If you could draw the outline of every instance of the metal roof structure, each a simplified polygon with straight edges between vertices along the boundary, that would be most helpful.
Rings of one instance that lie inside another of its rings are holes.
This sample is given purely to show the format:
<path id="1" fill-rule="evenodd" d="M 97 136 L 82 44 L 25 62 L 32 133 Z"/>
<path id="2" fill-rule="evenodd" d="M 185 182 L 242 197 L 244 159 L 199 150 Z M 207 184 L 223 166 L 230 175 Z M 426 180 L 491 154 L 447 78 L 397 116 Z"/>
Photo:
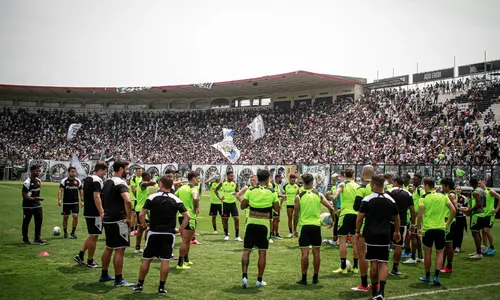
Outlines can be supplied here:
<path id="1" fill-rule="evenodd" d="M 315 73 L 304 71 L 293 72 L 261 77 L 212 83 L 181 85 L 128 88 L 114 87 L 74 87 L 52 86 L 33 86 L 0 84 L 0 98 L 30 98 L 92 100 L 103 100 L 108 99 L 130 101 L 149 99 L 159 100 L 221 98 L 231 97 L 243 95 L 269 95 L 297 91 L 327 88 L 344 85 L 365 84 L 367 79 Z M 121 89 L 128 89 L 128 92 L 117 92 Z"/>

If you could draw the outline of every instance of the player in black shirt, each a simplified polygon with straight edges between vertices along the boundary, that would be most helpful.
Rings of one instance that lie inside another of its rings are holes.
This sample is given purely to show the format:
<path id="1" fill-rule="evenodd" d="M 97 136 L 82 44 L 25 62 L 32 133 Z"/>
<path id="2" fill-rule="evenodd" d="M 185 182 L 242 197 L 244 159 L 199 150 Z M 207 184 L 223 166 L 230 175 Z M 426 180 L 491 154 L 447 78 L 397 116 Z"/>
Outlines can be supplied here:
<path id="1" fill-rule="evenodd" d="M 87 224 L 88 236 L 83 245 L 78 255 L 73 259 L 82 266 L 86 266 L 90 268 L 101 268 L 98 264 L 94 262 L 93 257 L 95 252 L 97 239 L 102 232 L 102 221 L 104 214 L 101 199 L 101 191 L 103 186 L 103 182 L 102 178 L 107 174 L 107 165 L 104 163 L 97 163 L 94 168 L 94 174 L 85 178 L 83 184 L 83 199 L 82 204 L 84 208 L 84 216 Z M 84 254 L 88 250 L 87 264 L 84 260 Z"/>
<path id="2" fill-rule="evenodd" d="M 401 235 L 401 239 L 399 242 L 393 241 L 394 246 L 394 260 L 393 267 L 391 273 L 393 275 L 399 276 L 401 273 L 398 269 L 402 254 L 402 248 L 406 234 L 406 230 L 408 221 L 407 218 L 407 213 L 409 209 L 410 211 L 411 224 L 410 229 L 414 231 L 415 217 L 415 213 L 413 199 L 411 193 L 403 189 L 404 182 L 403 178 L 398 176 L 393 181 L 393 188 L 388 190 L 388 194 L 394 199 L 399 210 L 399 216 L 401 225 L 399 230 Z M 395 231 L 395 227 L 393 222 L 391 222 L 391 236 L 393 236 Z"/>
<path id="3" fill-rule="evenodd" d="M 129 172 L 128 162 L 118 161 L 113 164 L 113 169 L 114 173 L 113 177 L 105 181 L 101 194 L 104 211 L 104 217 L 103 222 L 106 235 L 106 248 L 102 255 L 102 272 L 100 282 L 115 280 L 114 287 L 123 286 L 135 286 L 135 284 L 130 283 L 123 279 L 122 273 L 123 267 L 123 259 L 125 248 L 130 247 L 129 234 L 129 228 L 131 217 L 131 212 L 132 204 L 127 184 L 124 180 Z M 114 260 L 115 278 L 108 275 L 108 268 L 114 251 Z"/>
<path id="4" fill-rule="evenodd" d="M 31 244 L 28 237 L 28 230 L 32 217 L 34 217 L 35 227 L 35 236 L 34 243 L 38 245 L 46 245 L 45 241 L 41 239 L 41 230 L 43 219 L 43 210 L 41 206 L 41 201 L 44 199 L 40 197 L 41 183 L 40 179 L 38 177 L 41 171 L 39 165 L 34 165 L 30 167 L 30 177 L 25 180 L 22 189 L 22 195 L 23 201 L 22 203 L 23 213 L 22 232 L 24 244 Z"/>
<path id="5" fill-rule="evenodd" d="M 372 286 L 372 293 L 373 299 L 383 299 L 384 295 L 385 285 L 387 280 L 388 272 L 389 250 L 391 238 L 391 221 L 393 221 L 396 229 L 400 227 L 399 211 L 395 201 L 389 195 L 384 193 L 384 179 L 383 175 L 373 175 L 370 183 L 373 194 L 363 198 L 357 218 L 356 227 L 356 232 L 359 236 L 363 236 L 367 247 L 366 256 L 366 260 L 371 262 L 371 267 L 370 275 Z M 401 239 L 401 235 L 398 229 L 394 234 L 393 239 L 398 243 Z M 365 220 L 365 226 L 362 234 L 360 231 L 364 218 Z M 380 289 L 376 288 L 380 282 Z"/>
<path id="6" fill-rule="evenodd" d="M 149 218 L 150 224 L 149 233 L 143 255 L 143 259 L 140 271 L 138 282 L 134 290 L 136 292 L 142 292 L 145 278 L 149 270 L 151 261 L 154 257 L 161 259 L 160 274 L 160 281 L 158 291 L 159 294 L 163 295 L 167 293 L 165 286 L 169 270 L 169 265 L 175 241 L 175 230 L 178 212 L 182 214 L 183 220 L 179 230 L 180 232 L 189 224 L 190 216 L 181 200 L 171 192 L 173 181 L 170 176 L 165 175 L 160 180 L 160 191 L 149 196 L 144 205 L 139 215 L 140 224 L 145 230 L 147 227 L 145 217 L 148 212 L 150 213 Z"/>
<path id="7" fill-rule="evenodd" d="M 82 183 L 80 179 L 76 178 L 76 167 L 68 167 L 68 177 L 64 178 L 60 183 L 60 186 L 58 192 L 58 205 L 62 206 L 63 224 L 64 236 L 65 240 L 68 236 L 67 229 L 69 215 L 72 214 L 73 215 L 72 226 L 71 238 L 76 239 L 77 237 L 75 233 L 76 228 L 78 223 L 79 203 L 79 199 L 83 199 Z"/>

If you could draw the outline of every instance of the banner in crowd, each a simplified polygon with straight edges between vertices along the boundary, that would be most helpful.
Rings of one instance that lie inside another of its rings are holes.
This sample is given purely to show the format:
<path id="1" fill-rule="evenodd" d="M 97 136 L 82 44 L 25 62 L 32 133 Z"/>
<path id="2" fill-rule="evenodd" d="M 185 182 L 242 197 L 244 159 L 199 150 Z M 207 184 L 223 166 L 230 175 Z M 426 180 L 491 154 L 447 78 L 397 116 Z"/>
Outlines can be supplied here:
<path id="1" fill-rule="evenodd" d="M 327 190 L 328 186 L 330 182 L 330 165 L 303 165 L 302 168 L 302 174 L 312 174 L 314 178 L 314 184 L 313 184 L 320 193 L 325 194 Z"/>
<path id="2" fill-rule="evenodd" d="M 247 186 L 251 175 L 256 175 L 259 169 L 268 169 L 273 181 L 276 174 L 282 174 L 282 185 L 288 183 L 291 174 L 297 175 L 298 183 L 302 183 L 301 174 L 309 173 L 313 175 L 316 188 L 323 193 L 327 191 L 328 185 L 332 184 L 331 179 L 332 174 L 336 173 L 340 175 L 346 168 L 353 168 L 357 182 L 361 180 L 363 165 L 289 165 L 229 165 L 225 164 L 197 165 L 177 164 L 173 163 L 165 164 L 142 164 L 134 163 L 129 166 L 129 176 L 134 176 L 137 168 L 141 167 L 155 175 L 163 175 L 167 169 L 178 170 L 177 176 L 183 179 L 187 179 L 188 171 L 195 170 L 200 173 L 202 183 L 216 174 L 220 175 L 221 181 L 225 180 L 227 171 L 234 171 L 235 180 L 240 188 Z M 489 186 L 500 187 L 500 166 L 483 165 L 479 166 L 475 165 L 394 165 L 374 165 L 375 173 L 380 174 L 390 174 L 394 176 L 409 174 L 412 178 L 417 172 L 424 177 L 433 177 L 439 185 L 440 180 L 446 177 L 452 178 L 458 184 L 467 186 L 470 177 L 485 178 Z M 29 176 L 29 168 L 33 165 L 39 165 L 41 169 L 39 177 L 42 181 L 49 181 L 58 182 L 67 176 L 67 171 L 70 165 L 70 161 L 29 160 L 26 176 Z M 80 162 L 81 166 L 86 174 L 92 174 L 94 166 L 98 161 L 94 159 Z M 109 162 L 107 178 L 113 177 L 113 162 Z"/>
<path id="3" fill-rule="evenodd" d="M 50 161 L 50 166 L 48 176 L 50 179 L 50 181 L 57 182 L 61 181 L 61 180 L 67 176 L 67 172 L 70 165 L 70 161 Z"/>
<path id="4" fill-rule="evenodd" d="M 70 141 L 74 139 L 77 135 L 78 131 L 81 129 L 82 125 L 83 124 L 71 124 L 68 129 L 67 136 L 67 140 Z"/>
<path id="5" fill-rule="evenodd" d="M 486 64 L 483 62 L 467 65 L 459 66 L 458 69 L 458 75 L 460 76 L 464 76 L 471 75 L 479 73 L 484 73 L 485 71 L 485 64 L 486 66 L 486 71 L 488 72 L 498 70 L 500 69 L 500 60 L 496 60 L 498 61 L 492 61 L 486 62 Z"/>
<path id="6" fill-rule="evenodd" d="M 420 82 L 433 81 L 445 79 L 454 77 L 454 68 L 447 68 L 449 69 L 444 69 L 426 72 L 413 74 L 413 84 L 420 83 Z"/>
<path id="7" fill-rule="evenodd" d="M 137 91 L 147 90 L 153 88 L 150 86 L 146 86 L 148 87 L 118 87 L 116 88 L 116 92 L 120 94 L 126 93 L 139 92 Z"/>

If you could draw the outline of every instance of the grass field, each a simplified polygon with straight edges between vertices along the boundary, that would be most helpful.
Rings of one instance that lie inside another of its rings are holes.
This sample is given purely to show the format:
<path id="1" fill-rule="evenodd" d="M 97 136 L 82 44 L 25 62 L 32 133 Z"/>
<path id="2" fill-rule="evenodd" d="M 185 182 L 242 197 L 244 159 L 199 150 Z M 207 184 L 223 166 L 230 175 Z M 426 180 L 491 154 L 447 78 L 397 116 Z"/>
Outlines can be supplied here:
<path id="1" fill-rule="evenodd" d="M 154 261 L 145 283 L 144 294 L 133 294 L 132 288 L 114 288 L 111 283 L 99 283 L 100 269 L 90 269 L 82 267 L 73 262 L 73 257 L 77 254 L 86 235 L 85 221 L 81 215 L 77 232 L 78 240 L 65 239 L 51 235 L 51 227 L 63 225 L 57 200 L 57 185 L 43 183 L 41 194 L 44 198 L 44 224 L 41 236 L 49 242 L 47 246 L 26 246 L 21 244 L 21 183 L 2 183 L 0 185 L 0 202 L 5 211 L 0 221 L 1 234 L 0 253 L 0 299 L 141 299 L 161 297 L 156 294 L 159 277 L 159 262 Z M 208 213 L 209 204 L 207 195 L 203 195 L 198 240 L 203 244 L 191 246 L 190 258 L 194 263 L 192 269 L 184 271 L 171 269 L 167 282 L 168 297 L 175 299 L 252 299 L 258 298 L 295 299 L 321 298 L 336 299 L 370 299 L 368 294 L 351 291 L 351 287 L 357 286 L 360 282 L 360 275 L 338 275 L 331 272 L 339 266 L 339 249 L 328 245 L 321 246 L 322 261 L 319 284 L 303 286 L 294 283 L 300 276 L 300 256 L 296 239 L 285 239 L 271 244 L 264 279 L 269 285 L 260 289 L 254 286 L 256 275 L 257 253 L 252 253 L 249 274 L 251 287 L 245 291 L 241 287 L 241 262 L 242 244 L 234 241 L 234 231 L 230 220 L 231 241 L 223 242 L 223 234 L 214 235 Z M 399 269 L 404 273 L 400 278 L 389 277 L 386 292 L 387 297 L 401 299 L 413 294 L 412 299 L 500 299 L 498 291 L 500 263 L 496 256 L 473 261 L 467 259 L 467 253 L 473 252 L 473 240 L 467 233 L 464 242 L 465 253 L 455 255 L 454 272 L 451 276 L 441 275 L 443 286 L 437 287 L 421 283 L 416 279 L 423 274 L 423 264 L 412 266 L 402 265 Z M 137 281 L 141 257 L 128 248 L 125 255 L 124 278 L 132 282 Z M 100 264 L 104 241 L 101 237 L 96 253 L 96 261 Z M 280 226 L 282 235 L 288 233 L 286 222 L 281 221 Z M 323 238 L 331 239 L 331 232 L 323 228 Z M 50 257 L 38 257 L 41 251 L 49 251 Z M 33 220 L 30 229 L 30 239 L 33 239 Z M 222 226 L 218 218 L 218 231 L 222 233 Z M 494 234 L 498 240 L 500 235 L 495 227 Z M 178 238 L 174 252 L 178 255 Z M 312 275 L 312 268 L 308 277 L 310 282 Z M 348 258 L 352 260 L 350 248 Z M 114 273 L 110 265 L 110 275 Z M 130 239 L 135 245 L 135 238 Z M 171 267 L 177 263 L 172 261 Z"/>

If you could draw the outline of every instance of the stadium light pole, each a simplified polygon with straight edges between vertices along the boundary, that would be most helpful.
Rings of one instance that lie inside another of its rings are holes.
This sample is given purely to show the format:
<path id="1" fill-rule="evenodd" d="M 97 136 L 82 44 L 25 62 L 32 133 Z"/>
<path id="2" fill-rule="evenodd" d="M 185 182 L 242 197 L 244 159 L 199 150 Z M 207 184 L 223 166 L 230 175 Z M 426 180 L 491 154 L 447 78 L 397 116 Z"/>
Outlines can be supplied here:
<path id="1" fill-rule="evenodd" d="M 484 83 L 486 83 L 487 66 L 486 61 L 486 49 L 484 52 Z"/>

